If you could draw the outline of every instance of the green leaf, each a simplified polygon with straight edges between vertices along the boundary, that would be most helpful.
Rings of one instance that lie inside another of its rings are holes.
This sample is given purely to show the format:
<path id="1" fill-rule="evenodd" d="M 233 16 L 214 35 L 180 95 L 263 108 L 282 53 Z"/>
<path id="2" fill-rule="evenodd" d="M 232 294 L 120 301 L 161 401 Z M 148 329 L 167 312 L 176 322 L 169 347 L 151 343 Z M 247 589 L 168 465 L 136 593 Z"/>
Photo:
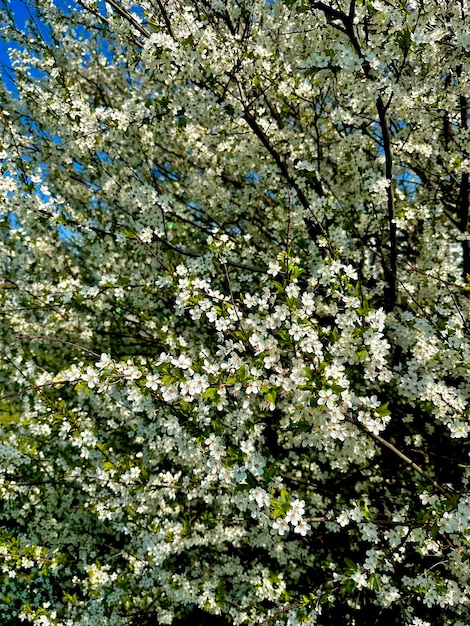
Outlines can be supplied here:
<path id="1" fill-rule="evenodd" d="M 381 417 L 385 417 L 391 414 L 391 412 L 388 408 L 389 402 L 386 402 L 379 407 L 374 411 L 377 416 Z"/>
<path id="2" fill-rule="evenodd" d="M 357 564 L 352 561 L 351 559 L 347 558 L 344 559 L 344 560 L 346 564 L 349 568 L 353 570 L 357 570 L 358 568 Z"/>
<path id="3" fill-rule="evenodd" d="M 369 578 L 368 582 L 370 586 L 371 589 L 375 591 L 379 591 L 380 589 L 380 581 L 378 576 L 376 573 L 372 573 Z"/>
<path id="4" fill-rule="evenodd" d="M 212 398 L 217 392 L 217 388 L 213 387 L 210 387 L 203 392 L 203 397 L 206 398 Z"/>
<path id="5" fill-rule="evenodd" d="M 272 517 L 273 519 L 277 519 L 279 517 L 284 515 L 285 514 L 282 508 L 277 508 L 273 510 Z"/>
<path id="6" fill-rule="evenodd" d="M 411 43 L 411 32 L 409 28 L 406 28 L 406 29 L 396 34 L 396 40 L 400 48 L 403 52 L 407 52 L 409 50 Z"/>
<path id="7" fill-rule="evenodd" d="M 128 228 L 124 228 L 122 231 L 123 234 L 127 237 L 131 239 L 136 239 L 138 238 L 136 234 L 132 229 Z"/>

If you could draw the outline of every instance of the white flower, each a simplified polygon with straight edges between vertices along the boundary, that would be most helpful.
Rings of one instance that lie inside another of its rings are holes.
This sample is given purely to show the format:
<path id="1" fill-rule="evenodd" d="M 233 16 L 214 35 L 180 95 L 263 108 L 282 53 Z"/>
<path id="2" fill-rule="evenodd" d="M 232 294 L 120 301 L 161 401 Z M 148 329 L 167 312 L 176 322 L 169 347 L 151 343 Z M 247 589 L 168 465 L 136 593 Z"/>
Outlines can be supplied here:
<path id="1" fill-rule="evenodd" d="M 99 381 L 98 372 L 92 368 L 93 367 L 88 366 L 85 373 L 83 375 L 82 373 L 82 378 L 86 383 L 87 381 L 88 386 L 90 389 L 95 388 L 97 384 L 98 386 Z"/>
<path id="2" fill-rule="evenodd" d="M 263 489 L 259 487 L 250 490 L 248 497 L 250 501 L 256 501 L 256 502 L 260 508 L 265 508 L 263 507 L 269 506 L 270 501 L 270 497 L 268 493 Z"/>
<path id="3" fill-rule="evenodd" d="M 368 586 L 368 582 L 366 577 L 364 573 L 360 572 L 356 572 L 351 575 L 351 579 L 355 582 L 358 589 L 363 588 L 367 588 Z"/>
<path id="4" fill-rule="evenodd" d="M 301 522 L 302 518 L 302 514 L 297 511 L 290 509 L 286 514 L 285 518 L 287 522 L 291 523 L 294 526 L 296 526 Z"/>
<path id="5" fill-rule="evenodd" d="M 246 484 L 246 480 L 247 476 L 246 468 L 237 464 L 232 468 L 232 472 L 234 480 L 238 483 L 241 484 Z"/>
<path id="6" fill-rule="evenodd" d="M 264 472 L 264 468 L 266 464 L 266 461 L 258 455 L 254 455 L 247 458 L 246 465 L 248 470 L 255 476 L 262 476 Z"/>
<path id="7" fill-rule="evenodd" d="M 343 511 L 338 517 L 337 515 L 336 521 L 341 525 L 339 526 L 343 527 L 347 526 L 350 522 L 349 516 L 347 512 Z"/>
<path id="8" fill-rule="evenodd" d="M 291 510 L 301 515 L 305 514 L 305 501 L 303 500 L 295 499 L 290 503 L 291 509 Z"/>
<path id="9" fill-rule="evenodd" d="M 307 532 L 311 529 L 311 525 L 306 522 L 305 520 L 301 519 L 297 524 L 294 529 L 294 532 L 301 535 L 302 536 L 306 536 Z"/>
<path id="10" fill-rule="evenodd" d="M 319 396 L 317 400 L 317 404 L 321 406 L 321 405 L 325 405 L 328 409 L 333 409 L 337 400 L 338 400 L 338 396 L 330 389 L 329 389 L 319 391 Z"/>
<path id="11" fill-rule="evenodd" d="M 281 265 L 277 262 L 270 262 L 269 264 L 267 273 L 273 276 L 274 277 L 282 270 Z"/>
<path id="12" fill-rule="evenodd" d="M 247 308 L 251 308 L 255 306 L 257 302 L 257 298 L 251 294 L 248 293 L 244 295 L 243 301 Z"/>
<path id="13" fill-rule="evenodd" d="M 171 363 L 175 366 L 179 368 L 184 370 L 190 368 L 192 363 L 191 359 L 187 356 L 183 354 L 182 354 L 177 358 L 175 358 L 171 359 Z"/>
<path id="14" fill-rule="evenodd" d="M 111 356 L 109 354 L 103 353 L 102 353 L 99 361 L 95 363 L 95 366 L 99 369 L 103 369 L 109 366 L 112 362 Z"/>
<path id="15" fill-rule="evenodd" d="M 286 295 L 290 298 L 297 298 L 300 292 L 300 290 L 298 286 L 294 284 L 290 283 L 285 289 Z"/>
<path id="16" fill-rule="evenodd" d="M 277 531 L 279 535 L 283 535 L 289 532 L 289 525 L 287 521 L 283 518 L 282 517 L 278 517 L 272 524 L 272 528 Z"/>
<path id="17" fill-rule="evenodd" d="M 161 378 L 157 375 L 153 374 L 149 374 L 148 376 L 147 374 L 147 380 L 145 386 L 155 391 L 156 390 L 158 389 L 159 378 Z"/>

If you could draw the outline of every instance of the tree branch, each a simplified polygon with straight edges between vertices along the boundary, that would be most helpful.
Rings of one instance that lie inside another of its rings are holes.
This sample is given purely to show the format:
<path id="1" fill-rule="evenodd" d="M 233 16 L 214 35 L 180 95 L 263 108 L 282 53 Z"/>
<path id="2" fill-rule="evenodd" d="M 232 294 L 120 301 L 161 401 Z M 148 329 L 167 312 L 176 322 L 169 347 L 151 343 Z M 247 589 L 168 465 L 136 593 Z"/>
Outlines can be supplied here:
<path id="1" fill-rule="evenodd" d="M 141 25 L 129 12 L 122 8 L 113 0 L 105 0 L 105 2 L 111 6 L 116 12 L 119 15 L 135 28 L 146 38 L 150 38 L 150 32 Z"/>
<path id="2" fill-rule="evenodd" d="M 395 207 L 393 179 L 393 157 L 389 125 L 387 117 L 387 109 L 390 103 L 385 104 L 380 94 L 375 102 L 382 136 L 385 159 L 385 176 L 388 182 L 387 193 L 387 201 L 389 241 L 389 254 L 388 265 L 384 262 L 384 270 L 387 287 L 384 294 L 384 305 L 387 310 L 393 309 L 397 294 L 397 231 L 395 221 Z M 320 10 L 333 21 L 341 21 L 342 27 L 335 23 L 334 28 L 344 33 L 348 38 L 354 50 L 362 62 L 362 71 L 368 80 L 375 81 L 375 75 L 368 61 L 365 57 L 354 28 L 355 0 L 351 0 L 348 16 L 347 14 L 328 5 L 324 2 L 312 0 L 312 7 Z"/>
<path id="3" fill-rule="evenodd" d="M 314 240 L 321 235 L 326 235 L 325 231 L 321 223 L 312 213 L 309 201 L 295 179 L 290 172 L 287 164 L 271 142 L 267 135 L 261 128 L 254 117 L 246 108 L 243 117 L 258 138 L 272 156 L 281 173 L 290 186 L 295 190 L 301 204 L 310 214 L 312 218 L 307 225 L 310 237 Z M 320 181 L 317 176 L 313 176 L 313 186 L 315 191 L 319 197 L 324 197 L 325 194 Z"/>
<path id="4" fill-rule="evenodd" d="M 402 452 L 391 443 L 382 437 L 370 431 L 362 424 L 351 418 L 349 421 L 358 427 L 369 436 L 391 451 L 411 467 L 416 472 L 424 478 L 440 493 L 449 500 L 452 496 L 450 490 L 444 488 L 430 475 L 426 472 L 411 459 Z"/>
<path id="5" fill-rule="evenodd" d="M 387 284 L 387 290 L 385 294 L 385 305 L 388 310 L 392 310 L 396 300 L 397 290 L 397 229 L 395 221 L 395 210 L 393 170 L 393 158 L 390 134 L 385 105 L 380 95 L 376 104 L 380 122 L 385 156 L 385 175 L 388 182 L 387 193 L 387 201 L 389 232 L 389 267 L 385 265 L 385 269 Z"/>
<path id="6" fill-rule="evenodd" d="M 467 234 L 469 218 L 469 173 L 467 171 L 462 173 L 461 177 L 459 193 L 459 229 L 462 234 Z M 468 102 L 466 97 L 461 95 L 459 99 L 461 124 L 461 128 L 468 130 Z M 462 242 L 463 252 L 463 275 L 465 280 L 470 271 L 470 248 L 468 239 Z M 464 156 L 468 152 L 464 149 Z"/>

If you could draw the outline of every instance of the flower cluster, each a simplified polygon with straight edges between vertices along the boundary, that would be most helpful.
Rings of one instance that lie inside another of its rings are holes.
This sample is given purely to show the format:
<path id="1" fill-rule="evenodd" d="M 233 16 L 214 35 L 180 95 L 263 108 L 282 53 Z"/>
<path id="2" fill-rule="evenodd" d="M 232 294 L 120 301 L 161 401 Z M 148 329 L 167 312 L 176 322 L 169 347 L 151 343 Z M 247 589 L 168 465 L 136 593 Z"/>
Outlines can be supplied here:
<path id="1" fill-rule="evenodd" d="M 246 624 L 386 623 L 410 626 L 470 623 L 470 526 L 468 438 L 470 434 L 469 164 L 469 3 L 331 0 L 130 2 L 64 4 L 30 0 L 30 21 L 20 25 L 4 1 L 0 37 L 12 44 L 1 90 L 0 132 L 1 385 L 0 428 L 0 623 L 62 626 L 178 624 L 181 618 Z"/>

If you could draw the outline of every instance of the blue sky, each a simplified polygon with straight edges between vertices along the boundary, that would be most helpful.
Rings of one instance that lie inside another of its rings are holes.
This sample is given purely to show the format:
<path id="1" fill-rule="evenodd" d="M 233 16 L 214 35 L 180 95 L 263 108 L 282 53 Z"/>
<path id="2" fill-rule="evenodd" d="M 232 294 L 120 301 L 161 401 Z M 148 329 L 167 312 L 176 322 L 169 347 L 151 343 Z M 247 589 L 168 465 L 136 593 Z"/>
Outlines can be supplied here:
<path id="1" fill-rule="evenodd" d="M 30 12 L 29 14 L 27 3 L 22 0 L 6 0 L 6 4 L 13 10 L 16 20 L 17 25 L 19 29 L 24 29 L 26 20 L 30 17 Z M 7 50 L 12 44 L 0 38 L 0 70 L 3 76 L 6 67 L 10 67 L 10 62 Z M 11 88 L 12 86 L 6 78 L 7 87 Z M 0 19 L 0 25 L 1 23 L 1 17 Z"/>
<path id="2" fill-rule="evenodd" d="M 20 0 L 7 0 L 7 4 L 11 7 L 16 17 L 17 22 L 19 27 L 23 27 L 26 19 L 29 17 L 27 2 Z"/>

